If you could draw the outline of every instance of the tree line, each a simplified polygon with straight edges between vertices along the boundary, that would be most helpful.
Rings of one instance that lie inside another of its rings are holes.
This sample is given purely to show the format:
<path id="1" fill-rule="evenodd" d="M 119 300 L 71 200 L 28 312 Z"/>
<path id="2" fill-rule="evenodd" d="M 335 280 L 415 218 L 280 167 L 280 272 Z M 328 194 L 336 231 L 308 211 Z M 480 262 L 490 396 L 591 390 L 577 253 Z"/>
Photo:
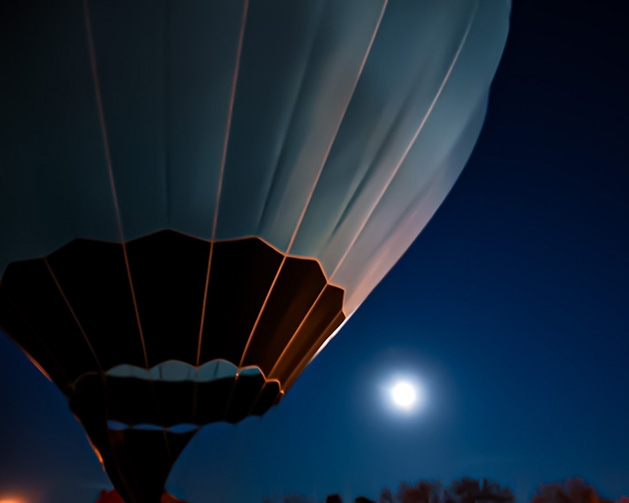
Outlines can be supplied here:
<path id="1" fill-rule="evenodd" d="M 393 491 L 388 488 L 384 488 L 375 500 L 362 496 L 355 498 L 354 503 L 516 503 L 514 495 L 510 488 L 484 478 L 482 480 L 465 477 L 452 481 L 447 487 L 438 481 L 421 481 L 414 485 L 402 482 L 397 490 Z M 564 482 L 545 484 L 541 484 L 529 503 L 629 503 L 629 498 L 623 497 L 617 502 L 599 496 L 593 486 L 586 484 L 582 478 L 573 478 Z M 282 503 L 315 503 L 312 499 L 290 494 L 282 499 Z M 342 497 L 338 493 L 326 496 L 325 503 L 343 503 Z M 275 503 L 271 498 L 265 498 L 262 503 Z"/>

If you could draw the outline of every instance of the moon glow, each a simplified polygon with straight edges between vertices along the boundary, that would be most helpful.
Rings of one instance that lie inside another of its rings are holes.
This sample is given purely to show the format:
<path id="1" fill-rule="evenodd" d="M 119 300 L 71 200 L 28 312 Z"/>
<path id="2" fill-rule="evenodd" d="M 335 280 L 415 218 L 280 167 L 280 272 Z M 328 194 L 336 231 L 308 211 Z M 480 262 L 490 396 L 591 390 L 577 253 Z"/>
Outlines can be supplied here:
<path id="1" fill-rule="evenodd" d="M 404 381 L 400 381 L 391 389 L 391 394 L 394 404 L 399 408 L 405 410 L 411 409 L 415 403 L 417 398 L 417 394 L 415 388 L 409 383 Z"/>

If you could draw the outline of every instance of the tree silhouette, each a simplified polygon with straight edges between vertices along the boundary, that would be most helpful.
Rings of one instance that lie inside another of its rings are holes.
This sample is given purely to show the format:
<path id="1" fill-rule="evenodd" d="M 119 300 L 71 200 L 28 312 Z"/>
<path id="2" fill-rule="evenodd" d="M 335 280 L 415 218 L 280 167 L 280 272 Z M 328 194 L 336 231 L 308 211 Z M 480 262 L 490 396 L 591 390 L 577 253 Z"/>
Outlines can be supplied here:
<path id="1" fill-rule="evenodd" d="M 540 485 L 538 492 L 532 499 L 530 503 L 614 503 L 609 499 L 600 498 L 593 487 L 587 484 L 580 478 L 575 479 L 569 479 L 563 483 L 554 483 Z"/>
<path id="2" fill-rule="evenodd" d="M 325 503 L 343 503 L 341 496 L 338 494 L 331 494 L 326 497 Z"/>
<path id="3" fill-rule="evenodd" d="M 422 481 L 413 486 L 403 482 L 394 495 L 388 488 L 382 490 L 378 499 L 378 503 L 514 503 L 515 499 L 511 490 L 487 479 L 483 479 L 482 483 L 478 480 L 467 478 L 453 481 L 445 491 L 439 481 Z"/>
<path id="4" fill-rule="evenodd" d="M 485 478 L 481 480 L 466 477 L 453 481 L 445 490 L 439 481 L 421 481 L 414 485 L 402 482 L 394 494 L 389 488 L 385 487 L 378 496 L 377 503 L 514 503 L 515 499 L 511 489 Z M 542 484 L 529 503 L 629 503 L 629 498 L 624 496 L 616 502 L 610 499 L 601 498 L 593 487 L 586 484 L 580 477 L 561 483 Z M 311 498 L 305 498 L 298 495 L 289 495 L 284 497 L 282 503 L 315 503 Z M 342 499 L 339 494 L 331 494 L 326 497 L 325 503 L 343 503 Z M 376 503 L 372 500 L 364 496 L 357 496 L 353 503 Z M 262 503 L 274 503 L 270 498 L 265 498 Z"/>
<path id="5" fill-rule="evenodd" d="M 396 498 L 399 503 L 440 503 L 442 488 L 440 483 L 436 482 L 430 482 L 422 481 L 413 486 L 411 486 L 405 483 L 402 483 L 396 494 Z"/>
<path id="6" fill-rule="evenodd" d="M 393 495 L 391 491 L 388 487 L 385 487 L 380 493 L 378 499 L 378 503 L 395 503 L 395 500 Z"/>
<path id="7" fill-rule="evenodd" d="M 483 479 L 482 483 L 478 480 L 465 477 L 461 479 L 453 481 L 444 494 L 444 503 L 514 503 L 515 499 L 513 494 L 508 487 L 501 487 L 498 483 L 489 481 L 486 477 Z"/>

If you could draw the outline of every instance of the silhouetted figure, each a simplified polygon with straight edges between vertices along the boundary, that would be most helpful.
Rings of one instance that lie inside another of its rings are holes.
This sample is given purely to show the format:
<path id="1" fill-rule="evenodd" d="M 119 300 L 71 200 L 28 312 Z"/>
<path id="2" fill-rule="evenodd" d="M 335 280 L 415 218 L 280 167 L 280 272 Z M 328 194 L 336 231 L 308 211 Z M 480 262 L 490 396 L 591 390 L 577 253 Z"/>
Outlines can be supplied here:
<path id="1" fill-rule="evenodd" d="M 355 498 L 354 503 L 376 503 L 376 502 L 364 496 L 359 496 Z"/>

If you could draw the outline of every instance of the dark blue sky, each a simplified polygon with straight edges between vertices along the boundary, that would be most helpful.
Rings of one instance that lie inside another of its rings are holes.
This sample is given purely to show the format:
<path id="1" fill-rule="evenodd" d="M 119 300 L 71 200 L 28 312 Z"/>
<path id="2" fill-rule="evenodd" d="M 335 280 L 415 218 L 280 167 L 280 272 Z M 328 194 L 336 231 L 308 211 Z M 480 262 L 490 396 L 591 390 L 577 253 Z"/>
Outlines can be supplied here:
<path id="1" fill-rule="evenodd" d="M 514 0 L 509 40 L 493 86 L 486 123 L 474 152 L 459 181 L 417 241 L 331 343 L 307 369 L 284 400 L 263 419 L 252 418 L 237 426 L 212 425 L 197 435 L 174 468 L 168 488 L 192 501 L 250 502 L 295 492 L 320 499 L 334 491 L 349 499 L 361 493 L 374 498 L 383 486 L 436 478 L 447 482 L 459 476 L 489 477 L 510 486 L 521 500 L 530 497 L 537 484 L 580 475 L 613 500 L 629 492 L 629 159 L 628 127 L 629 115 L 629 38 L 623 0 L 578 1 Z M 63 397 L 3 335 L 0 342 L 0 495 L 23 494 L 40 503 L 81 503 L 93 500 L 107 480 Z M 428 396 L 424 410 L 406 418 L 388 411 L 381 389 L 396 374 L 411 373 L 423 382 Z"/>

